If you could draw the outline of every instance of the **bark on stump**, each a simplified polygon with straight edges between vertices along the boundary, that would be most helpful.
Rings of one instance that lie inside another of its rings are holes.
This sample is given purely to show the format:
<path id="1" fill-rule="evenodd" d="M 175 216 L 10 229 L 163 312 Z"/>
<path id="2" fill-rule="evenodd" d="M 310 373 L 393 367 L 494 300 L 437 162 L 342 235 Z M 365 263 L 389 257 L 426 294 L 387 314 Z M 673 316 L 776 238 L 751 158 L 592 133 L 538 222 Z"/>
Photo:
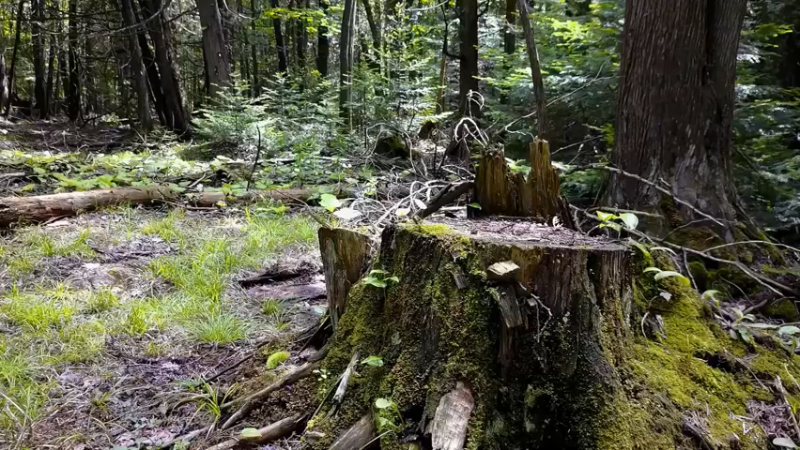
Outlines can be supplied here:
<path id="1" fill-rule="evenodd" d="M 363 275 L 369 263 L 371 252 L 370 240 L 368 236 L 351 230 L 336 228 L 319 228 L 318 235 L 321 255 L 325 277 L 328 302 L 328 310 L 334 331 L 336 329 L 340 316 L 344 313 L 347 296 L 351 288 Z"/>
<path id="2" fill-rule="evenodd" d="M 372 267 L 400 279 L 383 290 L 362 282 L 352 287 L 323 368 L 334 374 L 342 374 L 355 352 L 382 357 L 382 367 L 360 365 L 335 418 L 320 415 L 311 420 L 311 429 L 326 436 L 315 447 L 324 448 L 368 413 L 384 419 L 378 433 L 397 427 L 381 439 L 382 448 L 398 448 L 401 441 L 413 435 L 447 448 L 457 446 L 466 420 L 465 448 L 594 449 L 615 448 L 618 423 L 625 422 L 617 408 L 624 397 L 616 368 L 626 356 L 626 348 L 631 334 L 629 320 L 632 297 L 629 249 L 605 240 L 586 237 L 563 228 L 554 228 L 521 221 L 475 220 L 388 228 L 383 233 L 380 251 Z M 374 406 L 377 398 L 391 399 L 401 410 L 404 421 Z M 487 272 L 499 270 L 498 262 L 507 269 L 502 277 L 490 277 Z"/>

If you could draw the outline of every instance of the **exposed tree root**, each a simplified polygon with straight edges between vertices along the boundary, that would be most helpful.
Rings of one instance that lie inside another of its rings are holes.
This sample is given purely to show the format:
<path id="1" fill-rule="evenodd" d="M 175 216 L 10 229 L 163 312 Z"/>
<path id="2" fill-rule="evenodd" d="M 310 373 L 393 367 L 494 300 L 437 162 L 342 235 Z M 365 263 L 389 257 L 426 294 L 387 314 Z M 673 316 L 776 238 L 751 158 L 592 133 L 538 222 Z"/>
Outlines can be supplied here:
<path id="1" fill-rule="evenodd" d="M 208 448 L 207 450 L 228 450 L 236 447 L 239 445 L 258 445 L 267 443 L 288 435 L 301 427 L 305 420 L 306 414 L 296 414 L 259 429 L 258 429 L 260 436 L 248 438 L 241 437 L 227 440 Z"/>

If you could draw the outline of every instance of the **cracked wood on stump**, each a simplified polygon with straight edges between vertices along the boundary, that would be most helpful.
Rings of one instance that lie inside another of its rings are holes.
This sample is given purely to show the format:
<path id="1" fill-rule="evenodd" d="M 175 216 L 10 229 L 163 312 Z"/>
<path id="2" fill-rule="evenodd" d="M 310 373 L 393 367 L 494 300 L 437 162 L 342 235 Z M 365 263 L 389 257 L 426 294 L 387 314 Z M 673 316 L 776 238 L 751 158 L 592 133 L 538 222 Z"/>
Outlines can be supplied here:
<path id="1" fill-rule="evenodd" d="M 383 290 L 363 283 L 353 286 L 322 367 L 333 373 L 343 373 L 356 350 L 362 355 L 381 355 L 383 362 L 381 376 L 372 377 L 365 371 L 358 384 L 349 385 L 347 399 L 384 397 L 396 402 L 406 421 L 433 418 L 437 444 L 444 448 L 462 448 L 438 440 L 446 434 L 458 442 L 461 432 L 443 433 L 441 422 L 450 424 L 455 418 L 441 419 L 455 395 L 466 398 L 458 383 L 469 386 L 474 396 L 474 416 L 502 424 L 504 448 L 569 449 L 624 448 L 609 440 L 625 438 L 602 432 L 613 422 L 628 420 L 615 409 L 619 398 L 626 395 L 617 369 L 631 347 L 632 279 L 629 268 L 631 253 L 627 247 L 602 238 L 588 237 L 563 227 L 555 228 L 526 221 L 480 219 L 386 227 L 374 266 L 400 279 Z M 344 430 L 373 408 L 369 401 L 344 401 L 339 413 L 325 429 Z M 466 427 L 465 448 L 491 448 L 499 437 L 486 432 L 483 427 Z M 492 266 L 497 271 L 514 275 L 495 281 L 486 276 Z M 455 415 L 465 420 L 467 407 Z M 321 423 L 326 419 L 319 415 L 313 422 Z M 383 441 L 407 437 L 382 437 Z"/>
<path id="2" fill-rule="evenodd" d="M 474 400 L 471 390 L 462 382 L 458 382 L 455 389 L 442 397 L 436 410 L 435 416 L 431 426 L 432 450 L 463 450 L 467 434 L 468 423 L 474 408 Z"/>
<path id="3" fill-rule="evenodd" d="M 549 143 L 537 139 L 530 145 L 529 156 L 531 170 L 527 177 L 521 173 L 515 173 L 510 170 L 502 151 L 490 151 L 484 154 L 477 169 L 475 185 L 475 194 L 477 202 L 481 206 L 480 210 L 471 210 L 475 215 L 486 216 L 494 215 L 508 216 L 533 217 L 550 224 L 552 219 L 560 214 L 559 199 L 560 179 L 550 162 Z"/>
<path id="4" fill-rule="evenodd" d="M 318 235 L 328 300 L 328 309 L 333 329 L 337 328 L 339 317 L 344 313 L 346 300 L 351 287 L 361 278 L 369 262 L 370 256 L 370 240 L 368 236 L 354 231 L 338 228 L 320 228 Z"/>

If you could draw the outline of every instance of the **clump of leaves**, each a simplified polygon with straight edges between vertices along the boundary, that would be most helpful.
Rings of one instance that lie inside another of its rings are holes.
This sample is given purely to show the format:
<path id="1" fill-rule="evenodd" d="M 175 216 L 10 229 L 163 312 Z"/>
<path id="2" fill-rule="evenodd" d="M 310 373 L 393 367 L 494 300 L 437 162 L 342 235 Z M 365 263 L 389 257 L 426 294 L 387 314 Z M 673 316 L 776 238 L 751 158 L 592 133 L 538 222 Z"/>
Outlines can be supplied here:
<path id="1" fill-rule="evenodd" d="M 390 399 L 384 398 L 379 398 L 375 400 L 374 405 L 376 409 L 376 426 L 378 433 L 396 432 L 400 430 L 403 423 L 403 419 L 397 403 Z"/>
<path id="2" fill-rule="evenodd" d="M 644 269 L 644 273 L 655 273 L 654 280 L 658 281 L 670 278 L 675 278 L 685 285 L 690 287 L 691 282 L 688 278 L 678 272 L 672 271 L 665 271 L 659 268 L 655 267 L 649 267 Z"/>
<path id="3" fill-rule="evenodd" d="M 362 283 L 363 282 L 377 288 L 383 289 L 387 288 L 390 282 L 399 283 L 399 279 L 397 276 L 391 275 L 387 272 L 383 270 L 375 269 L 376 270 L 371 270 L 369 274 L 362 279 Z"/>
<path id="4" fill-rule="evenodd" d="M 635 214 L 626 212 L 618 214 L 609 213 L 601 211 L 596 211 L 597 216 L 601 221 L 600 228 L 610 228 L 618 232 L 621 232 L 621 224 L 624 224 L 626 228 L 635 230 L 639 223 L 639 219 Z"/>
<path id="5" fill-rule="evenodd" d="M 375 356 L 373 355 L 368 357 L 361 361 L 361 365 L 365 365 L 373 367 L 382 367 L 384 364 L 383 359 L 379 356 Z"/>
<path id="6" fill-rule="evenodd" d="M 272 370 L 278 367 L 284 362 L 290 358 L 290 353 L 286 351 L 278 351 L 280 352 L 275 352 L 269 355 L 266 362 L 266 367 L 268 370 Z"/>

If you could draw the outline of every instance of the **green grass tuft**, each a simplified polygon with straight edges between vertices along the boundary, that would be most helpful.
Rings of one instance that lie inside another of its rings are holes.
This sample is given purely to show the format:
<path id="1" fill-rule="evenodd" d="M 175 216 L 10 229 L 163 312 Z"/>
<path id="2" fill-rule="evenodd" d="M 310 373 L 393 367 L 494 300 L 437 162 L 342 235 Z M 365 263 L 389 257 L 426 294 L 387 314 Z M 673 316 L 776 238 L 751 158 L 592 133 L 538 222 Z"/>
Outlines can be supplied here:
<path id="1" fill-rule="evenodd" d="M 194 324 L 189 327 L 190 334 L 196 339 L 201 342 L 220 344 L 222 345 L 229 344 L 242 340 L 246 337 L 247 331 L 245 323 L 240 319 L 228 314 L 220 314 L 211 316 Z"/>

